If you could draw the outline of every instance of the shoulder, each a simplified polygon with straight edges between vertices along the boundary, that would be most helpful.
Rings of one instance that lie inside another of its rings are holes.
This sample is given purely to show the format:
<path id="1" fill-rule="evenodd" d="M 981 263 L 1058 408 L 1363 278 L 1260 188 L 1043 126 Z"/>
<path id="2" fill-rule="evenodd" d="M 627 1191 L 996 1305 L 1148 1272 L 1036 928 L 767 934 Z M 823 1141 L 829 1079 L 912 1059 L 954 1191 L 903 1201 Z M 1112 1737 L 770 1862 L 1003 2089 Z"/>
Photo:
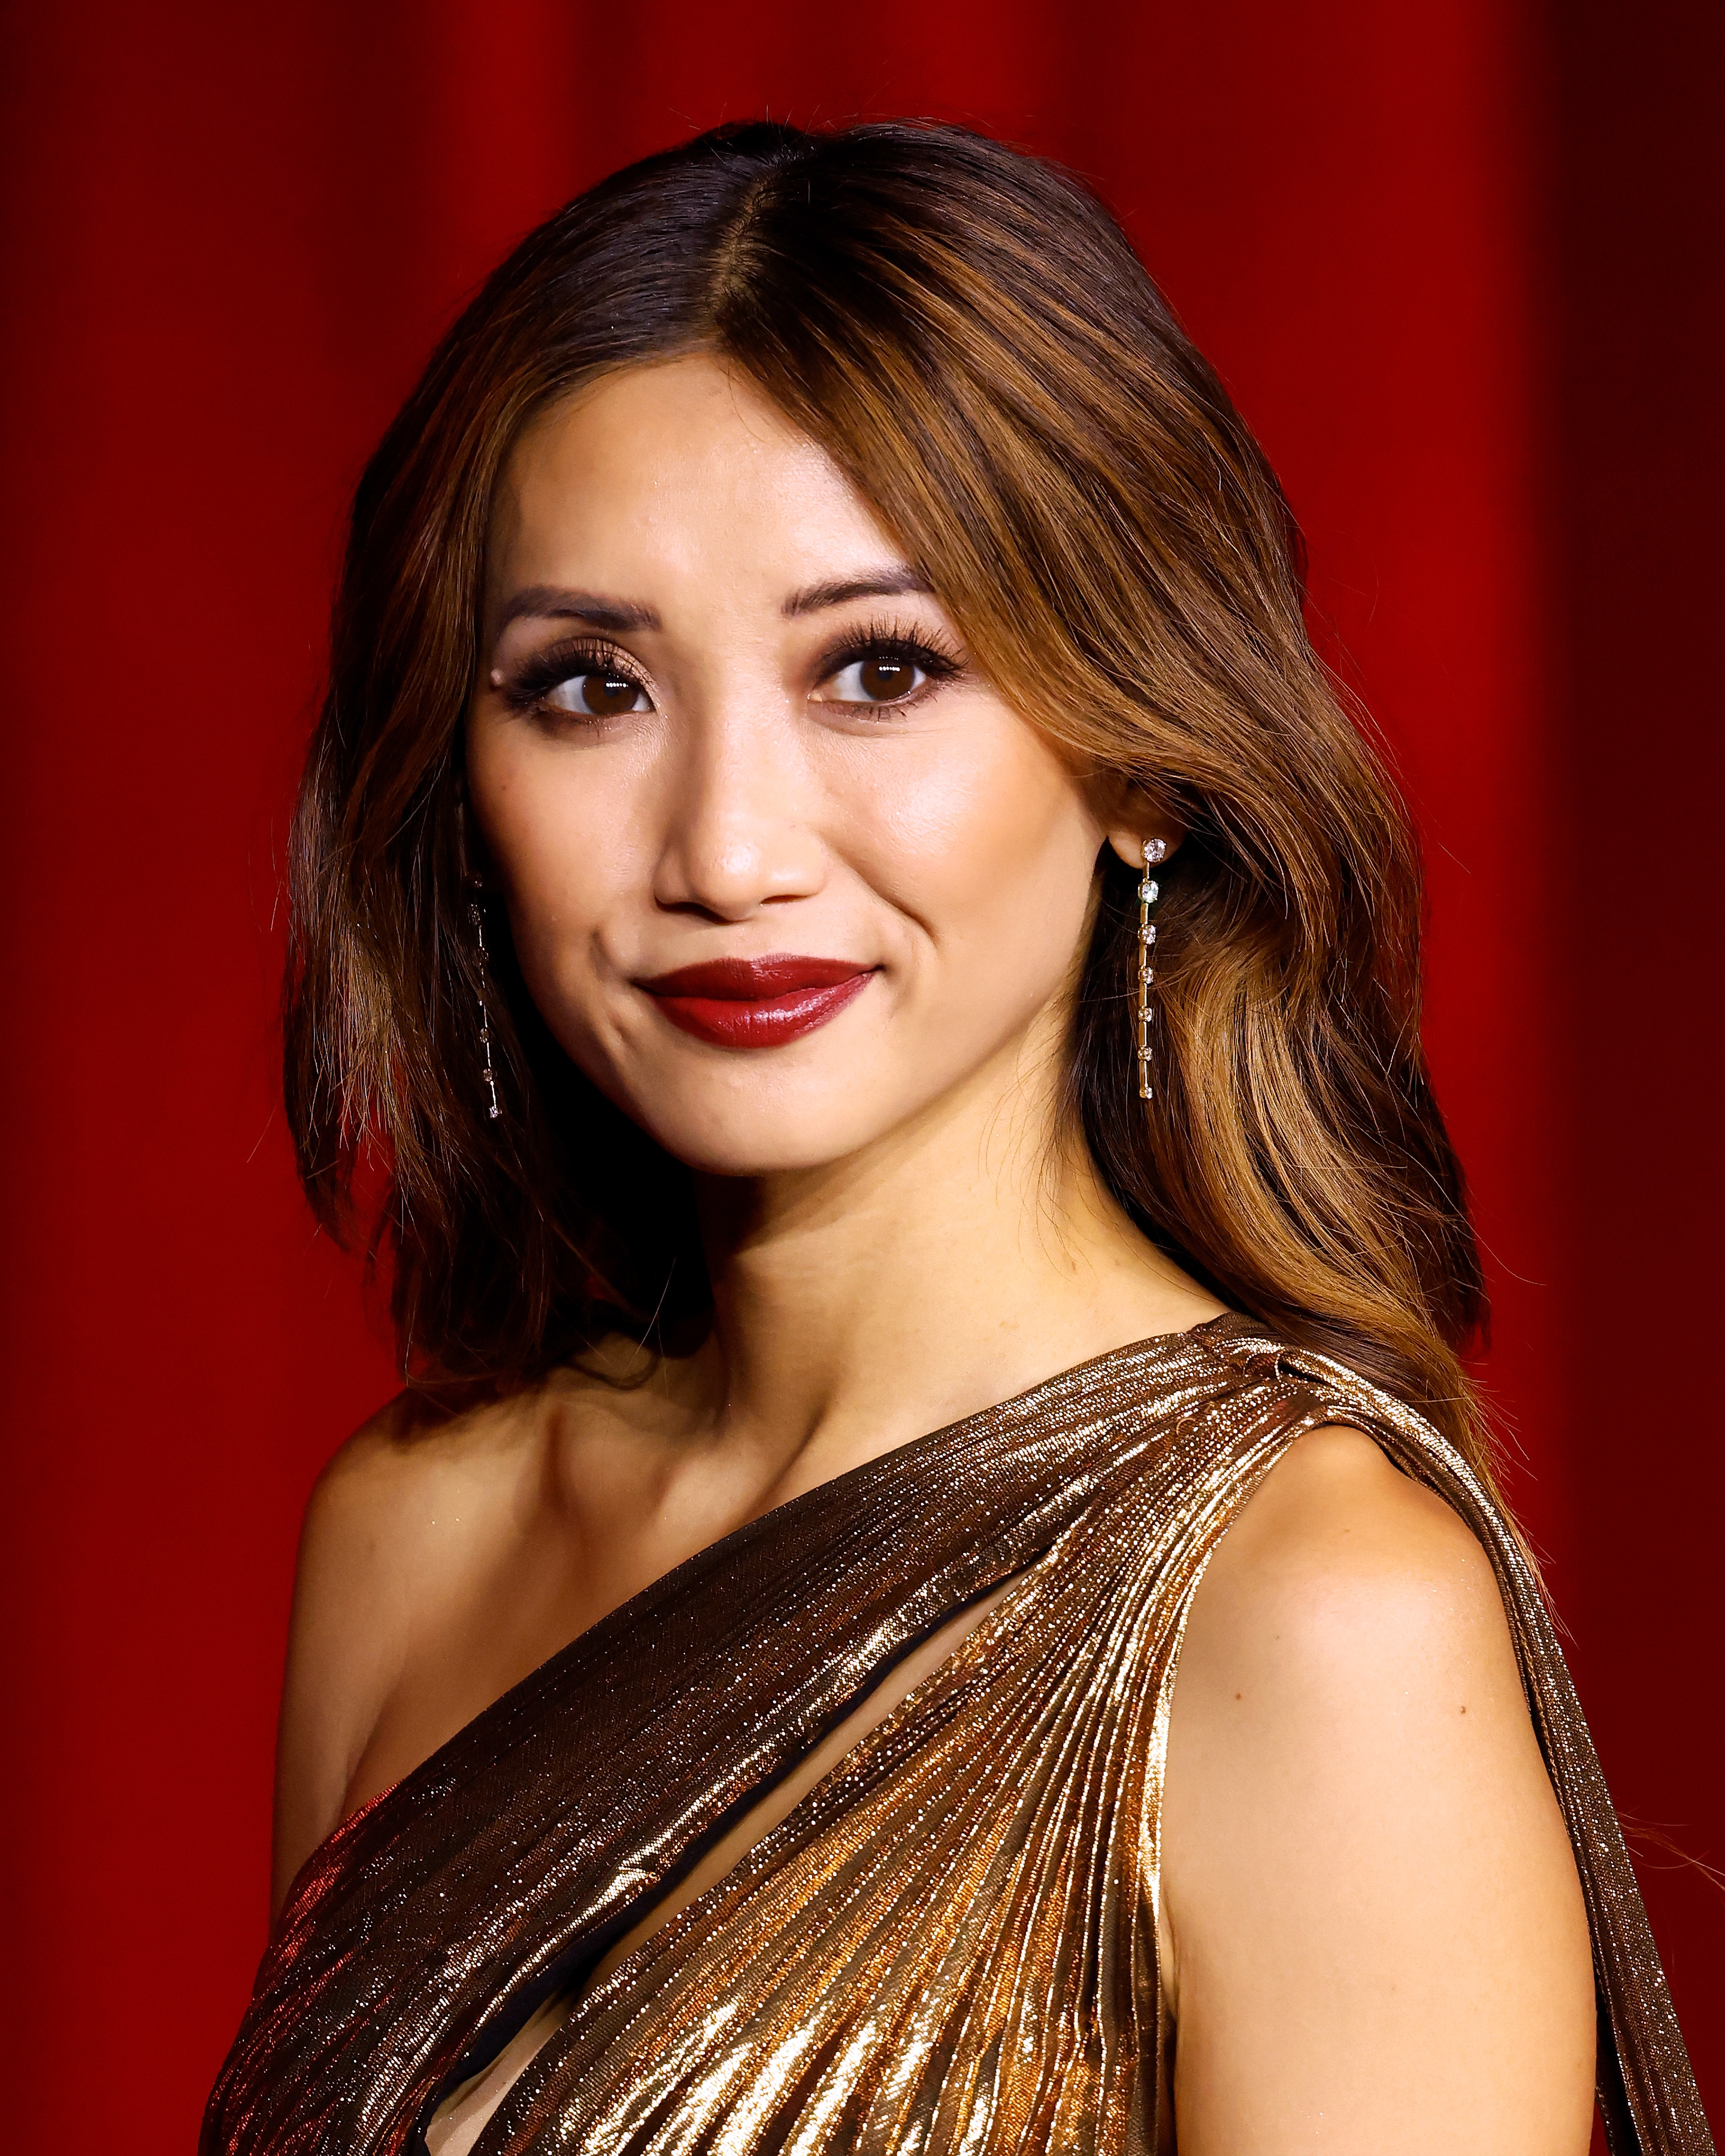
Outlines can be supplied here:
<path id="1" fill-rule="evenodd" d="M 1441 1498 L 1396 1468 L 1372 1440 L 1353 1428 L 1330 1425 L 1297 1439 L 1250 1500 L 1211 1560 L 1188 1640 L 1202 1655 L 1278 1649 L 1290 1667 L 1317 1681 L 1327 1672 L 1357 1676 L 1360 1660 L 1413 1652 L 1425 1664 L 1433 1655 L 1511 1654 L 1506 1619 L 1491 1562 L 1470 1530 Z"/>
<path id="2" fill-rule="evenodd" d="M 1490 2147 L 1569 2145 L 1516 2134 L 1545 2105 L 1570 2134 L 1589 2088 L 1593 1991 L 1587 1928 L 1567 1835 L 1535 1738 L 1499 1589 L 1487 1556 L 1447 1505 L 1398 1471 L 1360 1432 L 1337 1427 L 1302 1436 L 1262 1483 L 1217 1549 L 1195 1598 L 1175 1683 L 1166 1764 L 1163 1881 L 1170 1999 L 1186 2049 L 1185 2087 L 1192 2106 L 1219 2126 L 1219 2145 L 1254 2145 L 1249 2117 L 1354 2118 L 1365 2145 L 1406 2114 L 1407 2091 L 1436 2046 L 1457 2063 L 1457 2088 L 1433 2100 L 1435 2118 L 1452 2102 L 1507 2122 Z M 1504 2032 L 1514 2033 L 1525 2066 L 1491 2079 Z"/>
<path id="3" fill-rule="evenodd" d="M 296 1572 L 278 1750 L 277 1794 L 278 1895 L 300 1860 L 336 1824 L 356 1764 L 408 1658 L 425 1609 L 460 1594 L 463 1580 L 485 1564 L 524 1475 L 530 1476 L 536 1419 L 531 1399 L 492 1402 L 450 1415 L 403 1394 L 382 1409 L 341 1446 L 317 1479 L 305 1509 Z"/>
<path id="4" fill-rule="evenodd" d="M 448 1412 L 405 1392 L 382 1407 L 340 1446 L 318 1476 L 306 1507 L 300 1559 L 373 1556 L 405 1535 L 415 1539 L 433 1528 L 440 1497 L 495 1475 L 521 1447 L 523 1434 L 522 1402 L 491 1400 L 459 1412 Z"/>
<path id="5" fill-rule="evenodd" d="M 1407 1768 L 1415 1736 L 1426 1772 L 1445 1750 L 1476 1756 L 1481 1732 L 1491 1732 L 1520 1755 L 1532 1743 L 1519 1672 L 1497 1581 L 1483 1548 L 1447 1504 L 1396 1469 L 1369 1439 L 1355 1430 L 1332 1426 L 1299 1438 L 1251 1497 L 1213 1556 L 1191 1611 L 1175 1688 L 1176 1734 L 1200 1773 L 1274 1753 L 1287 1771 L 1331 1771 L 1346 1756 L 1353 1782 L 1394 1777 Z"/>
<path id="6" fill-rule="evenodd" d="M 369 1636 L 381 1647 L 377 1623 L 413 1595 L 414 1583 L 434 1575 L 445 1580 L 469 1545 L 483 1534 L 489 1499 L 500 1496 L 519 1477 L 535 1435 L 531 1400 L 493 1401 L 457 1414 L 442 1413 L 413 1396 L 403 1394 L 381 1409 L 341 1445 L 320 1475 L 307 1504 L 301 1537 L 296 1588 L 295 1625 L 336 1610 L 367 1612 Z"/>

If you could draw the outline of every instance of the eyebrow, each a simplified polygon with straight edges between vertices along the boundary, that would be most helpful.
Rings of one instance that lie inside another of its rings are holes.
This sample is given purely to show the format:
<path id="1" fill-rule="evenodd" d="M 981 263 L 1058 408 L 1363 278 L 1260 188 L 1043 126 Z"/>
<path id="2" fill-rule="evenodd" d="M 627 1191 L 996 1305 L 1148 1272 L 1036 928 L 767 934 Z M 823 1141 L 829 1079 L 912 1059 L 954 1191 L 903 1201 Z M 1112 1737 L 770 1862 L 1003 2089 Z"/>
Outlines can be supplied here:
<path id="1" fill-rule="evenodd" d="M 657 630 L 663 625 L 655 609 L 638 602 L 555 586 L 535 585 L 516 592 L 502 607 L 496 626 L 497 634 L 517 619 L 570 619 L 613 634 Z M 781 611 L 787 619 L 797 619 L 863 598 L 933 593 L 927 578 L 906 564 L 811 584 L 791 594 L 783 603 Z"/>
<path id="2" fill-rule="evenodd" d="M 655 609 L 635 602 L 557 587 L 541 585 L 526 588 L 512 595 L 503 607 L 497 623 L 497 634 L 515 619 L 524 618 L 575 619 L 599 629 L 616 634 L 657 629 L 662 625 Z"/>
<path id="3" fill-rule="evenodd" d="M 781 609 L 786 618 L 798 618 L 861 598 L 897 596 L 915 593 L 932 595 L 932 588 L 925 577 L 908 565 L 863 573 L 853 577 L 816 583 L 802 588 L 785 600 Z"/>

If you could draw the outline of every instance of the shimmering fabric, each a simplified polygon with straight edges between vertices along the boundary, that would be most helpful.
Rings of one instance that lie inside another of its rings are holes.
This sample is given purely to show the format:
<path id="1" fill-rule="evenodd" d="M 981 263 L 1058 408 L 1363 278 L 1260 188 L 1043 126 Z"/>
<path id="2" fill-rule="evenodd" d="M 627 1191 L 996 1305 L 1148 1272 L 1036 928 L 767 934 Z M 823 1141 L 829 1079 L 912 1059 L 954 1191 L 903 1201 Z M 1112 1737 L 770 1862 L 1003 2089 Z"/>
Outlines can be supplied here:
<path id="1" fill-rule="evenodd" d="M 1155 1930 L 1166 1727 L 1178 1641 L 1204 1562 L 1258 1481 L 1301 1430 L 1341 1419 L 1363 1428 L 1469 1521 L 1497 1568 L 1541 1741 L 1581 1866 L 1600 1985 L 1602 2100 L 1614 2156 L 1702 2156 L 1712 2148 L 1611 1807 L 1538 1588 L 1512 1534 L 1459 1456 L 1422 1420 L 1340 1366 L 1286 1350 L 1243 1319 L 1109 1354 L 795 1499 L 691 1559 L 574 1642 L 329 1838 L 298 1878 L 205 2120 L 205 2156 L 376 2156 L 412 2150 L 440 2096 L 483 2066 L 547 1997 L 576 1992 L 608 1948 L 916 1644 L 1004 1581 L 1015 1580 L 996 1609 L 725 1877 L 587 1992 L 516 2082 L 476 2143 L 483 2156 L 866 2152 L 866 2156 L 1145 2156 L 1158 2146 L 1159 2001 Z"/>

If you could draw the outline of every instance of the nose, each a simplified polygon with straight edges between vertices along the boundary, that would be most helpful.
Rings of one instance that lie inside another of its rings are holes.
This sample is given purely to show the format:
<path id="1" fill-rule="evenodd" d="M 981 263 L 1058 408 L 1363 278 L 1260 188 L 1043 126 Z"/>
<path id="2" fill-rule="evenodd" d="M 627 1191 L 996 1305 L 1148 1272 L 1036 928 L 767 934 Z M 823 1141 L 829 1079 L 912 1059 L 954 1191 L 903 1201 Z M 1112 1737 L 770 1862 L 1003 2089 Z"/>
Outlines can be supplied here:
<path id="1" fill-rule="evenodd" d="M 809 775 L 794 743 L 768 714 L 733 710 L 694 724 L 672 752 L 665 837 L 654 881 L 654 900 L 666 911 L 696 912 L 716 921 L 742 921 L 770 904 L 813 896 L 822 888 L 827 870 L 826 851 L 810 814 Z"/>

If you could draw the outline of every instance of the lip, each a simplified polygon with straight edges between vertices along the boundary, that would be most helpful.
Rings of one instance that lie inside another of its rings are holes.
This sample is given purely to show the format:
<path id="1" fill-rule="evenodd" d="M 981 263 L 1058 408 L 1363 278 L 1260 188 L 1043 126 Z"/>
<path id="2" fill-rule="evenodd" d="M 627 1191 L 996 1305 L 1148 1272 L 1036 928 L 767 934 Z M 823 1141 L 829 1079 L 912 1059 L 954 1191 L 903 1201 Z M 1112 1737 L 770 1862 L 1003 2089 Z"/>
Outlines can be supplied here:
<path id="1" fill-rule="evenodd" d="M 693 965 L 635 983 L 670 1023 L 695 1037 L 731 1049 L 751 1049 L 778 1046 L 803 1036 L 833 1019 L 861 992 L 876 969 L 845 960 L 775 953 L 758 959 L 728 958 Z"/>

